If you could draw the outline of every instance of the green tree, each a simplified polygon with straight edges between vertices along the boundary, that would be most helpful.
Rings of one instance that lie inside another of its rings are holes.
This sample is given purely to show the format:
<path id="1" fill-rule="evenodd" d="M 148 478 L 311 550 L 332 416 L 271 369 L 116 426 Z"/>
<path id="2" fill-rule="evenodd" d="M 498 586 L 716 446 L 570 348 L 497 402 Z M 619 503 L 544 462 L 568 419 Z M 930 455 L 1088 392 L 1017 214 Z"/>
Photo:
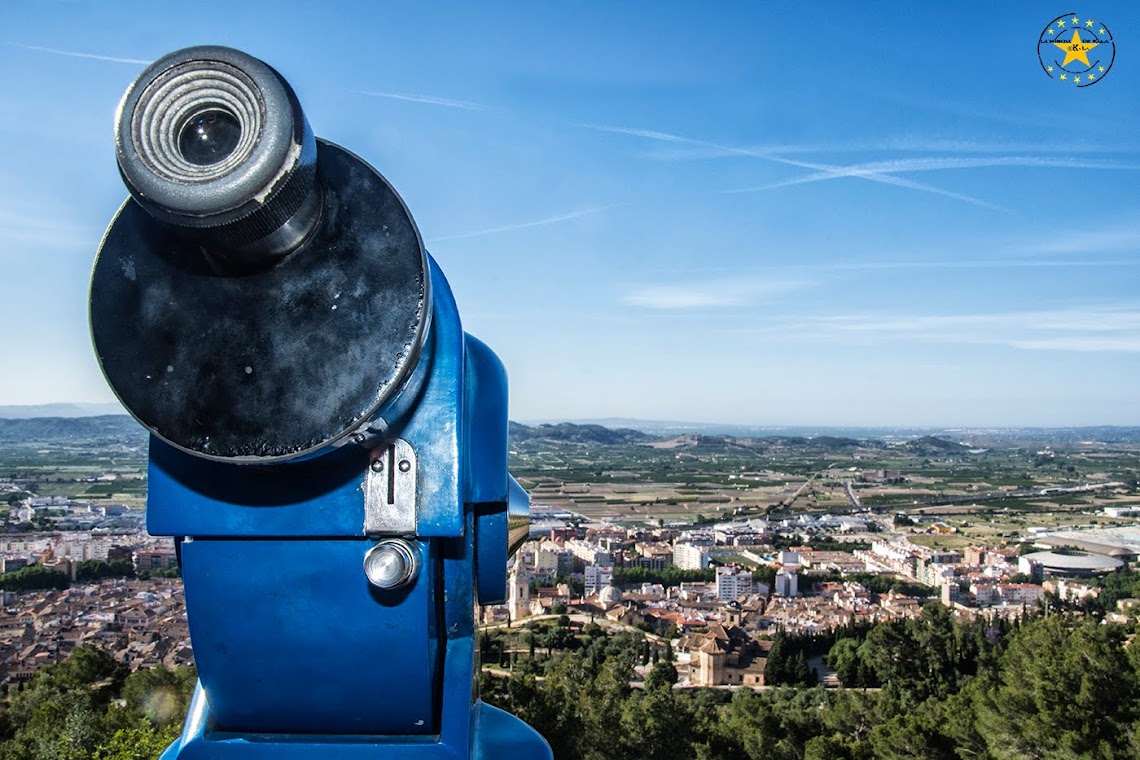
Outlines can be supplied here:
<path id="1" fill-rule="evenodd" d="M 810 678 L 810 673 L 804 653 L 798 645 L 791 642 L 783 631 L 777 631 L 768 654 L 764 671 L 765 683 L 769 685 L 784 685 L 807 684 Z"/>
<path id="2" fill-rule="evenodd" d="M 104 578 L 127 577 L 135 577 L 135 572 L 131 561 L 127 559 L 119 559 L 106 561 L 95 559 L 78 562 L 76 566 L 75 573 L 77 581 L 82 582 L 96 580 Z"/>
<path id="3" fill-rule="evenodd" d="M 959 662 L 953 622 L 947 609 L 937 602 L 931 602 L 924 606 L 921 617 L 917 620 L 892 621 L 876 625 L 870 632 L 860 652 L 868 668 L 890 693 L 907 705 L 916 705 L 931 696 L 944 697 L 957 687 Z"/>
<path id="4" fill-rule="evenodd" d="M 809 739 L 804 746 L 804 760 L 849 760 L 853 757 L 847 743 L 842 737 L 835 735 L 825 736 L 821 735 Z"/>
<path id="5" fill-rule="evenodd" d="M 644 684 L 646 690 L 650 691 L 658 689 L 671 689 L 673 685 L 677 683 L 678 679 L 678 674 L 676 668 L 671 662 L 660 661 L 653 666 L 646 678 Z"/>
<path id="6" fill-rule="evenodd" d="M 854 638 L 845 637 L 837 640 L 830 650 L 825 659 L 827 666 L 834 670 L 841 683 L 846 687 L 874 686 L 873 677 L 862 656 L 861 649 L 861 642 Z"/>
<path id="7" fill-rule="evenodd" d="M 574 647 L 576 643 L 576 639 L 571 631 L 568 627 L 558 626 L 553 626 L 542 635 L 542 645 L 546 647 L 549 653 L 559 649 L 569 649 Z"/>
<path id="8" fill-rule="evenodd" d="M 688 702 L 680 700 L 667 688 L 648 689 L 644 694 L 634 696 L 626 701 L 622 716 L 623 742 L 617 753 L 602 757 L 644 758 L 644 760 L 683 760 L 694 757 L 695 720 Z"/>
<path id="9" fill-rule="evenodd" d="M 891 760 L 957 760 L 958 756 L 950 739 L 941 730 L 936 715 L 937 700 L 932 700 L 917 709 L 903 710 L 875 728 L 870 734 L 870 743 L 875 758 Z"/>
<path id="10" fill-rule="evenodd" d="M 3 746 L 1 756 L 15 760 L 31 760 L 35 758 L 59 758 L 66 760 L 91 757 L 97 747 L 104 729 L 103 717 L 127 674 L 106 652 L 89 647 L 81 647 L 74 650 L 68 660 L 39 670 L 23 690 L 17 693 L 8 706 L 8 720 L 14 731 Z"/>
<path id="11" fill-rule="evenodd" d="M 120 695 L 128 709 L 145 717 L 150 723 L 160 726 L 180 722 L 187 711 L 196 676 L 194 668 L 182 667 L 173 670 L 161 665 L 156 667 L 137 671 L 126 678 Z"/>
<path id="12" fill-rule="evenodd" d="M 0 590 L 13 591 L 42 590 L 52 589 L 59 590 L 68 588 L 70 584 L 68 575 L 58 570 L 40 565 L 33 565 L 16 571 L 0 575 Z"/>
<path id="13" fill-rule="evenodd" d="M 95 750 L 92 760 L 155 760 L 180 734 L 178 723 L 162 727 L 156 727 L 143 720 L 130 727 L 119 729 Z"/>
<path id="14" fill-rule="evenodd" d="M 1094 624 L 1053 616 L 1028 623 L 1015 633 L 1000 661 L 998 672 L 976 694 L 975 705 L 978 729 L 995 758 L 1036 757 L 1071 757 L 1114 758 L 1132 757 L 1125 745 L 1134 723 L 1140 719 L 1136 673 L 1122 646 L 1119 633 Z"/>

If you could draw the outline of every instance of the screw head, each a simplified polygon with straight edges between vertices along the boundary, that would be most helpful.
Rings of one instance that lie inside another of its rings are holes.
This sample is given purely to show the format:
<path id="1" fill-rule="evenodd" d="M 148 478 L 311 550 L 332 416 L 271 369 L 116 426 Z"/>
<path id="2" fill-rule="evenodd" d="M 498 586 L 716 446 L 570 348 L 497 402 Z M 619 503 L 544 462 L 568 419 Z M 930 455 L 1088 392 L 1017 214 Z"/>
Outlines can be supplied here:
<path id="1" fill-rule="evenodd" d="M 419 550 L 408 541 L 398 538 L 388 538 L 380 541 L 367 552 L 364 559 L 364 571 L 370 583 L 378 588 L 385 590 L 394 590 L 411 584 L 418 574 L 420 559 Z"/>
<path id="2" fill-rule="evenodd" d="M 372 461 L 370 465 L 370 469 L 374 472 L 382 472 L 384 468 L 384 463 L 382 458 L 377 458 Z"/>

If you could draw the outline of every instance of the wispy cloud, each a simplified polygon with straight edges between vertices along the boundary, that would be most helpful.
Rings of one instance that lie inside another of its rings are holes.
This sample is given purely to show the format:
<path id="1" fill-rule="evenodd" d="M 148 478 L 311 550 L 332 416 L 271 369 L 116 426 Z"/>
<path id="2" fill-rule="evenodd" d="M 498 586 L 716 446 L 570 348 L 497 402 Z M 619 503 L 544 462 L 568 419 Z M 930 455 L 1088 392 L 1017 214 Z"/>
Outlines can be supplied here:
<path id="1" fill-rule="evenodd" d="M 756 151 L 746 148 L 722 145 L 706 141 L 693 139 L 661 131 L 590 124 L 580 124 L 581 127 L 597 131 L 631 136 L 668 143 L 692 145 L 723 150 L 735 155 L 764 159 L 773 162 L 821 172 L 830 177 L 853 177 L 927 193 L 934 194 L 991 209 L 1001 209 L 997 205 L 974 197 L 898 177 L 885 172 L 851 172 L 848 167 L 798 160 L 776 155 L 770 152 Z"/>
<path id="2" fill-rule="evenodd" d="M 815 173 L 763 185 L 725 190 L 726 193 L 740 193 L 755 192 L 844 177 L 867 177 L 910 172 L 1001 167 L 1036 167 L 1134 171 L 1140 169 L 1140 164 L 1123 162 L 1036 156 L 997 156 L 993 157 L 931 157 L 870 162 L 838 167 L 832 167 Z"/>
<path id="3" fill-rule="evenodd" d="M 660 161 L 684 161 L 739 157 L 741 150 L 747 151 L 747 155 L 757 157 L 780 156 L 788 154 L 823 153 L 837 153 L 876 149 L 868 144 L 778 144 L 749 145 L 737 150 L 719 146 L 692 146 L 676 144 L 668 147 L 658 147 L 642 155 L 647 158 Z"/>
<path id="4" fill-rule="evenodd" d="M 892 137 L 873 143 L 871 149 L 904 152 L 968 153 L 975 154 L 997 153 L 1014 154 L 1052 154 L 1061 153 L 1066 155 L 1096 153 L 1132 154 L 1140 149 L 1135 143 L 1130 146 L 1120 142 L 1108 144 L 1089 142 L 1080 139 L 1054 142 L 1030 142 L 1022 140 L 991 140 L 936 137 L 924 134 L 910 134 Z"/>
<path id="5" fill-rule="evenodd" d="M 505 232 L 561 223 L 586 216 L 601 213 L 613 207 L 612 205 L 606 205 L 581 209 L 558 215 L 535 220 L 508 224 L 495 227 L 433 238 L 430 242 L 436 242 L 465 239 Z"/>
<path id="6" fill-rule="evenodd" d="M 891 272 L 937 270 L 1035 269 L 1136 267 L 1137 261 L 1125 257 L 1092 259 L 1086 258 L 1031 258 L 1027 257 L 989 260 L 953 259 L 858 261 L 838 261 L 780 267 L 779 271 L 805 274 L 818 277 L 830 273 L 857 272 Z"/>
<path id="7" fill-rule="evenodd" d="M 1045 155 L 1062 153 L 1066 155 L 1104 153 L 1131 155 L 1140 151 L 1140 147 L 1111 146 L 1094 143 L 1063 144 L 1059 143 L 971 140 L 934 138 L 923 136 L 899 136 L 878 140 L 835 141 L 826 143 L 778 143 L 743 146 L 738 149 L 721 146 L 698 146 L 678 144 L 658 148 L 643 154 L 647 158 L 662 161 L 684 161 L 714 159 L 741 156 L 740 150 L 747 151 L 748 155 L 765 156 L 784 156 L 788 155 L 880 152 L 887 153 L 919 153 Z"/>
<path id="8" fill-rule="evenodd" d="M 1015 341 L 1010 344 L 1014 347 L 1029 350 L 1043 350 L 1089 352 L 1122 352 L 1133 353 L 1140 352 L 1140 337 L 1101 338 L 1097 337 L 1072 337 Z"/>
<path id="9" fill-rule="evenodd" d="M 1140 253 L 1140 223 L 1134 222 L 1129 224 L 1096 228 L 1078 231 L 1064 231 L 1025 245 L 1025 250 L 1036 253 L 1053 254 L 1073 254 L 1115 252 L 1120 253 Z"/>
<path id="10" fill-rule="evenodd" d="M 969 195 L 946 190 L 938 187 L 901 178 L 885 172 L 864 171 L 854 170 L 848 166 L 813 163 L 770 156 L 769 160 L 785 164 L 818 171 L 824 178 L 832 179 L 846 177 L 861 178 L 894 186 L 942 196 L 992 210 L 1002 210 L 1000 206 Z"/>
<path id="11" fill-rule="evenodd" d="M 638 137 L 665 142 L 687 144 L 719 149 L 738 156 L 743 149 L 736 149 L 707 142 L 688 138 L 660 131 L 644 129 L 619 127 L 586 123 L 581 123 L 576 126 L 601 132 Z"/>
<path id="12" fill-rule="evenodd" d="M 486 110 L 486 106 L 482 104 L 473 102 L 439 97 L 425 94 L 392 93 L 366 90 L 356 90 L 357 93 L 365 96 L 383 98 L 467 110 L 477 111 Z"/>
<path id="13" fill-rule="evenodd" d="M 12 211 L 0 211 L 0 246 L 6 252 L 24 254 L 29 249 L 45 249 L 72 250 L 78 248 L 89 248 L 98 242 L 100 230 L 87 227 L 70 222 L 62 216 L 50 216 Z"/>
<path id="14" fill-rule="evenodd" d="M 755 280 L 726 279 L 699 283 L 645 285 L 635 288 L 622 299 L 629 305 L 656 310 L 691 310 L 724 308 L 741 306 L 805 287 L 809 284 L 803 281 L 783 280 Z"/>
<path id="15" fill-rule="evenodd" d="M 906 315 L 860 314 L 809 318 L 775 328 L 792 339 L 804 340 L 849 341 L 862 344 L 895 341 L 984 345 L 1001 345 L 1026 350 L 1056 350 L 1090 352 L 1140 352 L 1140 307 L 1120 306 L 1010 312 L 939 315 L 910 314 Z"/>
<path id="16" fill-rule="evenodd" d="M 1025 258 L 1019 259 L 985 260 L 939 260 L 917 261 L 846 262 L 817 265 L 808 269 L 815 270 L 846 271 L 903 270 L 944 269 L 995 269 L 1089 267 L 1108 267 L 1135 266 L 1137 262 L 1127 259 L 1038 259 Z"/>
<path id="17" fill-rule="evenodd" d="M 112 56 L 76 51 L 72 51 L 41 46 L 18 43 L 8 43 L 10 46 L 27 50 L 62 56 L 125 64 L 144 65 L 151 63 L 151 60 Z"/>

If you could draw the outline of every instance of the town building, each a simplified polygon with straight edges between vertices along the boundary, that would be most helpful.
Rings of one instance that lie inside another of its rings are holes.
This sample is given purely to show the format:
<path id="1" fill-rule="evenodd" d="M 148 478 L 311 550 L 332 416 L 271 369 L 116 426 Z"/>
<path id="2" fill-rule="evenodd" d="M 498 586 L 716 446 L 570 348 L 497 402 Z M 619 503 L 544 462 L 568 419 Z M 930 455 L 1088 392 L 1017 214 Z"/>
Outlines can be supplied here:
<path id="1" fill-rule="evenodd" d="M 0 611 L 0 683 L 12 684 L 28 680 L 40 667 L 64 660 L 75 647 L 85 645 L 100 647 L 132 670 L 161 664 L 171 667 L 193 663 L 185 612 L 181 579 L 160 579 L 146 581 L 117 579 L 77 585 L 64 590 L 36 591 L 3 595 Z"/>
<path id="2" fill-rule="evenodd" d="M 773 591 L 775 595 L 786 597 L 795 597 L 799 595 L 797 574 L 795 570 L 785 567 L 777 571 Z"/>
<path id="3" fill-rule="evenodd" d="M 673 565 L 682 570 L 700 570 L 709 568 L 709 555 L 706 548 L 689 543 L 676 543 L 673 548 Z"/>
<path id="4" fill-rule="evenodd" d="M 690 683 L 696 686 L 742 685 L 747 686 L 764 686 L 764 673 L 766 662 L 766 650 L 737 624 L 730 622 L 724 625 L 717 623 L 711 624 L 705 634 L 690 634 L 682 638 L 681 649 L 689 651 L 691 664 Z"/>
<path id="5" fill-rule="evenodd" d="M 1038 581 L 1046 577 L 1088 577 L 1110 573 L 1123 567 L 1124 563 L 1121 558 L 1071 549 L 1062 549 L 1057 551 L 1042 551 L 1023 555 L 1018 562 L 1019 571 Z"/>
<path id="6" fill-rule="evenodd" d="M 529 573 L 521 555 L 516 554 L 510 571 L 508 575 L 508 610 L 509 616 L 512 621 L 526 617 L 531 613 L 530 596 L 530 580 Z"/>
<path id="7" fill-rule="evenodd" d="M 136 572 L 152 572 L 177 567 L 177 558 L 173 547 L 162 547 L 136 550 L 133 554 L 133 564 Z"/>
<path id="8" fill-rule="evenodd" d="M 574 559 L 575 571 L 580 572 L 588 565 L 599 565 L 614 566 L 614 558 L 612 553 L 596 544 L 579 539 L 573 539 L 565 542 L 565 548 L 570 552 Z"/>
<path id="9" fill-rule="evenodd" d="M 613 568 L 602 565 L 587 565 L 584 570 L 584 577 L 585 585 L 584 592 L 586 596 L 592 595 L 597 593 L 603 588 L 612 584 Z"/>
<path id="10" fill-rule="evenodd" d="M 717 567 L 716 572 L 716 597 L 723 601 L 732 601 L 754 594 L 755 586 L 751 572 L 728 567 Z"/>

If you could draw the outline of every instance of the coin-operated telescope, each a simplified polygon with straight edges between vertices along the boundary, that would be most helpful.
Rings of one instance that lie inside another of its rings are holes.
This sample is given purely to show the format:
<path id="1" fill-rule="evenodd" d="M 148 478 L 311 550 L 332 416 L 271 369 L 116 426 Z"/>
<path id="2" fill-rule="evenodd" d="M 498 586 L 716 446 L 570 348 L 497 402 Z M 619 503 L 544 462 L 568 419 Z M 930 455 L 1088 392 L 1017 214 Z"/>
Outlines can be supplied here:
<path id="1" fill-rule="evenodd" d="M 507 472 L 507 393 L 504 367 L 484 344 L 464 333 L 448 283 L 430 256 L 404 203 L 380 173 L 341 147 L 316 139 L 292 89 L 274 69 L 242 52 L 222 47 L 196 47 L 173 53 L 151 64 L 128 89 L 117 112 L 116 143 L 119 169 L 131 194 L 105 234 L 91 280 L 90 313 L 94 346 L 105 375 L 124 406 L 150 431 L 148 531 L 176 538 L 199 681 L 182 735 L 163 758 L 279 759 L 550 758 L 549 746 L 530 726 L 474 697 L 474 605 L 504 601 L 507 559 L 527 536 L 529 499 Z"/>

